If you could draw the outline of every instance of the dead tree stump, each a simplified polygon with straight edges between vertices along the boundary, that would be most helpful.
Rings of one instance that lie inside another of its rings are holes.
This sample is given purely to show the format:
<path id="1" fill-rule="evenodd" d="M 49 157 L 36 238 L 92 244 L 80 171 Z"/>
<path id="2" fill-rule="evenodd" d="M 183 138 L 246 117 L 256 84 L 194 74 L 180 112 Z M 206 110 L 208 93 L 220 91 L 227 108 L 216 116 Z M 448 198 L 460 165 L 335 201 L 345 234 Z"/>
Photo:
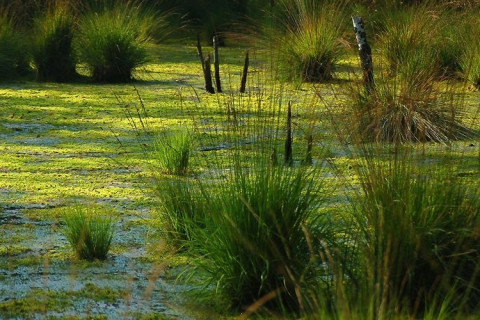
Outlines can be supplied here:
<path id="1" fill-rule="evenodd" d="M 247 77 L 248 73 L 249 61 L 249 53 L 247 50 L 245 57 L 244 64 L 241 81 L 240 92 L 243 93 L 245 92 L 246 88 Z"/>
<path id="2" fill-rule="evenodd" d="M 373 72 L 373 65 L 371 48 L 367 42 L 367 38 L 363 21 L 362 17 L 356 16 L 358 17 L 352 17 L 355 35 L 359 49 L 359 53 L 361 62 L 361 66 L 363 71 L 363 79 L 365 87 L 367 92 L 370 93 L 375 89 L 375 86 Z"/>
<path id="3" fill-rule="evenodd" d="M 207 54 L 205 58 L 204 65 L 205 86 L 206 91 L 213 94 L 215 91 L 212 82 L 211 68 L 211 64 L 210 59 L 211 59 L 209 54 Z"/>
<path id="4" fill-rule="evenodd" d="M 215 35 L 213 38 L 214 58 L 214 63 L 215 81 L 216 89 L 218 93 L 222 93 L 221 83 L 220 74 L 219 62 L 218 47 L 218 37 Z"/>

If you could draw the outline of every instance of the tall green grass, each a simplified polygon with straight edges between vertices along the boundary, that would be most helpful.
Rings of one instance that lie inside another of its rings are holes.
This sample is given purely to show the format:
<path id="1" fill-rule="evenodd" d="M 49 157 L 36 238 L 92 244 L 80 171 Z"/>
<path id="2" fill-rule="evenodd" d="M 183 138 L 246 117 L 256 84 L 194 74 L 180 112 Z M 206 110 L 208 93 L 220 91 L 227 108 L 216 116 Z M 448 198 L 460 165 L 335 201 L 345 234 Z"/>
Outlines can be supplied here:
<path id="1" fill-rule="evenodd" d="M 408 6 L 398 7 L 393 10 L 384 9 L 381 19 L 379 39 L 380 49 L 388 63 L 391 73 L 395 75 L 409 73 L 411 64 L 415 64 L 418 73 L 429 73 L 439 78 L 460 76 L 461 68 L 461 58 L 465 49 L 464 40 L 459 34 L 462 30 L 463 16 L 445 6 L 432 4 L 427 1 L 423 4 L 415 6 Z"/>
<path id="2" fill-rule="evenodd" d="M 183 130 L 175 130 L 172 132 L 161 135 L 156 138 L 153 143 L 153 156 L 157 163 L 160 169 L 169 174 L 178 175 L 186 175 L 188 170 L 189 162 L 192 154 L 194 141 L 193 140 L 193 134 L 185 129 Z"/>
<path id="3" fill-rule="evenodd" d="M 342 40 L 347 23 L 344 8 L 342 4 L 335 5 L 328 2 L 322 3 L 310 0 L 296 0 L 284 4 L 284 10 L 278 19 L 283 25 L 284 30 L 280 31 L 284 35 L 271 35 L 275 37 L 279 37 L 279 41 L 273 40 L 279 52 L 279 64 L 280 72 L 288 79 L 309 82 L 320 82 L 332 79 L 338 60 L 344 51 Z"/>
<path id="4" fill-rule="evenodd" d="M 348 128 L 356 127 L 358 132 L 354 133 L 351 137 L 366 142 L 370 141 L 383 142 L 393 142 L 397 143 L 430 141 L 437 142 L 445 142 L 456 139 L 461 139 L 472 136 L 473 132 L 462 123 L 462 116 L 464 105 L 461 95 L 456 94 L 456 87 L 450 84 L 440 86 L 435 80 L 435 76 L 427 71 L 418 71 L 415 63 L 408 66 L 410 71 L 408 75 L 391 78 L 385 77 L 377 77 L 376 88 L 373 92 L 368 92 L 360 85 L 351 86 L 348 93 L 351 100 L 350 104 L 353 110 L 353 124 Z"/>
<path id="5" fill-rule="evenodd" d="M 43 14 L 34 19 L 32 41 L 32 52 L 33 62 L 36 68 L 38 81 L 50 81 L 63 82 L 73 79 L 77 75 L 76 70 L 76 56 L 73 47 L 73 40 L 75 29 L 75 23 L 73 15 L 69 7 L 65 4 L 61 3 L 50 8 Z"/>
<path id="6" fill-rule="evenodd" d="M 327 274 L 318 256 L 318 252 L 324 250 L 334 239 L 334 226 L 329 216 L 318 212 L 319 207 L 322 203 L 324 194 L 323 185 L 313 170 L 302 168 L 290 168 L 279 166 L 251 164 L 250 168 L 233 167 L 231 175 L 212 187 L 204 188 L 203 192 L 209 217 L 205 229 L 196 235 L 197 253 L 203 257 L 198 264 L 206 286 L 215 286 L 218 298 L 237 310 L 253 304 L 259 300 L 263 301 L 262 306 L 280 310 L 299 311 L 304 305 L 310 291 L 315 289 L 321 276 Z"/>
<path id="7" fill-rule="evenodd" d="M 126 82 L 132 80 L 132 71 L 147 62 L 147 53 L 145 45 L 150 39 L 150 31 L 155 25 L 155 17 L 147 12 L 142 11 L 141 7 L 132 2 L 122 2 L 103 6 L 86 14 L 80 22 L 77 46 L 81 62 L 85 63 L 88 67 L 94 80 L 100 82 Z"/>
<path id="8" fill-rule="evenodd" d="M 65 223 L 64 233 L 72 248 L 80 259 L 93 260 L 97 259 L 101 260 L 105 260 L 111 245 L 114 233 L 115 222 L 111 211 L 103 210 L 97 207 L 83 207 L 78 205 L 74 207 L 69 208 L 64 211 L 63 216 Z"/>
<path id="9" fill-rule="evenodd" d="M 14 18 L 8 10 L 0 10 L 0 17 L 0 78 L 11 78 L 28 71 L 29 67 L 29 56 L 25 36 L 17 30 L 15 28 Z"/>
<path id="10" fill-rule="evenodd" d="M 478 188 L 467 180 L 458 177 L 453 168 L 439 169 L 426 167 L 412 155 L 402 156 L 401 150 L 398 156 L 383 162 L 374 154 L 368 152 L 358 172 L 364 196 L 352 203 L 355 209 L 355 217 L 364 240 L 359 242 L 360 256 L 359 266 L 361 280 L 366 282 L 365 288 L 374 298 L 374 308 L 378 314 L 400 310 L 407 313 L 422 314 L 426 310 L 448 306 L 458 311 L 475 309 L 480 287 L 479 260 L 480 196 Z"/>

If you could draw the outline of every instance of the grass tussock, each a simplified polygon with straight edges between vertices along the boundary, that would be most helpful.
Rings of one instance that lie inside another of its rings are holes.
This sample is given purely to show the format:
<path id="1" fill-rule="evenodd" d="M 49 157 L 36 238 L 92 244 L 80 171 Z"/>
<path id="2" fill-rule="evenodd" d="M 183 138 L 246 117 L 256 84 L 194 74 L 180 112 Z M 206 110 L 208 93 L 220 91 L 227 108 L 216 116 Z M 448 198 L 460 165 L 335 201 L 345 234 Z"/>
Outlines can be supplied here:
<path id="1" fill-rule="evenodd" d="M 140 6 L 129 3 L 116 3 L 110 6 L 106 5 L 85 15 L 80 23 L 78 41 L 77 45 L 81 61 L 87 65 L 94 80 L 98 82 L 126 82 L 132 80 L 132 72 L 147 61 L 147 53 L 145 45 L 150 39 L 149 29 L 155 25 L 155 18 L 147 12 L 142 11 Z"/>
<path id="2" fill-rule="evenodd" d="M 49 81 L 62 82 L 70 80 L 76 77 L 76 57 L 73 46 L 73 41 L 75 29 L 75 20 L 71 11 L 67 5 L 63 4 L 60 4 L 48 9 L 47 12 L 37 17 L 34 21 L 33 26 L 32 57 L 37 73 L 37 80 L 42 81 Z"/>
<path id="3" fill-rule="evenodd" d="M 414 64 L 408 77 L 396 77 L 392 79 L 380 79 L 376 84 L 376 89 L 368 92 L 362 87 L 351 87 L 349 92 L 352 103 L 354 124 L 358 132 L 353 134 L 351 138 L 366 142 L 370 141 L 402 143 L 407 142 L 446 142 L 450 140 L 466 138 L 472 135 L 473 131 L 467 128 L 461 121 L 462 107 L 461 99 L 455 95 L 455 89 L 449 85 L 442 86 L 435 82 L 434 76 L 429 73 L 419 73 Z"/>
<path id="4" fill-rule="evenodd" d="M 8 10 L 0 10 L 0 48 L 2 48 L 0 51 L 0 77 L 5 78 L 11 78 L 23 74 L 29 70 L 29 56 L 24 35 L 16 30 L 14 20 Z"/>
<path id="5" fill-rule="evenodd" d="M 432 6 L 427 3 L 416 6 L 406 6 L 397 8 L 393 10 L 384 10 L 380 29 L 379 40 L 381 51 L 389 65 L 390 71 L 393 75 L 401 75 L 410 76 L 413 64 L 419 73 L 429 73 L 441 79 L 449 77 L 456 77 L 460 75 L 462 70 L 461 59 L 465 49 L 464 40 L 459 34 L 463 26 L 463 16 L 445 6 L 439 5 Z"/>
<path id="6" fill-rule="evenodd" d="M 284 30 L 276 45 L 279 51 L 279 63 L 280 71 L 286 79 L 308 82 L 320 82 L 332 79 L 338 60 L 344 52 L 344 45 L 342 38 L 347 23 L 342 5 L 335 5 L 329 2 L 321 3 L 309 0 L 296 0 L 284 4 L 284 10 L 280 17 Z"/>
<path id="7" fill-rule="evenodd" d="M 80 259 L 93 260 L 97 259 L 101 260 L 105 260 L 113 238 L 114 232 L 115 222 L 110 211 L 103 210 L 97 207 L 85 207 L 77 206 L 66 209 L 63 215 L 66 224 L 64 232 L 72 248 Z"/>
<path id="8" fill-rule="evenodd" d="M 425 170 L 411 155 L 405 158 L 399 157 L 383 163 L 372 158 L 370 153 L 364 164 L 358 171 L 364 195 L 353 203 L 358 226 L 364 240 L 358 243 L 360 251 L 361 279 L 367 283 L 366 290 L 375 299 L 374 305 L 377 315 L 399 309 L 406 313 L 421 314 L 428 309 L 440 311 L 446 305 L 459 311 L 475 309 L 479 294 L 480 282 L 478 261 L 480 250 L 478 243 L 480 226 L 480 196 L 476 187 L 457 177 L 452 169 L 438 170 Z"/>
<path id="9" fill-rule="evenodd" d="M 182 176 L 187 174 L 190 159 L 192 154 L 194 141 L 192 133 L 185 129 L 183 130 L 177 130 L 170 133 L 158 136 L 153 143 L 153 156 L 160 169 L 166 173 L 173 175 L 177 175 Z"/>
<path id="10" fill-rule="evenodd" d="M 232 174 L 211 188 L 203 189 L 206 210 L 209 214 L 204 230 L 196 235 L 196 251 L 205 258 L 198 261 L 198 266 L 204 276 L 203 281 L 206 286 L 214 285 L 219 298 L 235 309 L 242 309 L 260 300 L 264 306 L 279 310 L 300 310 L 303 306 L 308 292 L 314 288 L 319 276 L 325 273 L 316 254 L 333 239 L 333 226 L 328 216 L 317 213 L 318 206 L 323 200 L 322 185 L 313 170 L 266 165 L 249 168 L 234 167 Z"/>

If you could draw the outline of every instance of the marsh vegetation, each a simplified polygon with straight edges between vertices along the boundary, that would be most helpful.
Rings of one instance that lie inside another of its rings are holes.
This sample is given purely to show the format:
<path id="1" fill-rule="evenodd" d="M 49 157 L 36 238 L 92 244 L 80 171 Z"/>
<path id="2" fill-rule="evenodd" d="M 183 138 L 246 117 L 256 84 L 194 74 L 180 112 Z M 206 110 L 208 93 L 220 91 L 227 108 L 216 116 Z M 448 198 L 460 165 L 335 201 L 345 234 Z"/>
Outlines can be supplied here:
<path id="1" fill-rule="evenodd" d="M 303 0 L 257 1 L 163 1 L 15 1 L 3 1 L 0 17 L 0 219 L 0 318 L 108 318 L 159 319 L 182 318 L 429 319 L 474 319 L 479 317 L 480 281 L 480 95 L 478 91 L 480 56 L 473 31 L 479 29 L 480 4 L 475 1 L 325 1 Z M 213 35 L 222 45 L 219 49 L 223 93 L 207 93 L 196 49 L 197 38 L 208 55 Z M 364 84 L 350 16 L 362 15 L 372 50 L 375 82 L 369 87 Z M 250 64 L 245 93 L 239 91 L 245 51 L 249 52 Z"/>

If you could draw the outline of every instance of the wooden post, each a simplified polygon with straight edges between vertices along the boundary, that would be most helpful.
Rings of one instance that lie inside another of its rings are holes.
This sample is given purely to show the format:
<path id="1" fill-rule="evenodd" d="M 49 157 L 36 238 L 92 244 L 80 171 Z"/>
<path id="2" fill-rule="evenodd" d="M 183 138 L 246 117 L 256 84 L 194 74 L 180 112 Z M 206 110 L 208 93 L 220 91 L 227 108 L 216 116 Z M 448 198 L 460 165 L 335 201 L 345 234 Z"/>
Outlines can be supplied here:
<path id="1" fill-rule="evenodd" d="M 371 93 L 375 88 L 373 72 L 373 67 L 372 54 L 371 49 L 367 42 L 367 38 L 363 21 L 362 17 L 356 16 L 358 17 L 352 17 L 354 29 L 358 46 L 362 69 L 363 69 L 363 79 L 367 93 Z"/>
<path id="2" fill-rule="evenodd" d="M 218 45 L 218 38 L 216 35 L 213 37 L 214 57 L 214 63 L 215 77 L 215 81 L 216 89 L 218 93 L 222 93 L 221 83 L 219 65 Z"/>
<path id="3" fill-rule="evenodd" d="M 215 91 L 213 87 L 212 81 L 211 70 L 210 56 L 208 53 L 205 58 L 204 67 L 205 83 L 205 87 L 206 91 L 213 94 Z"/>
<path id="4" fill-rule="evenodd" d="M 292 120 L 291 107 L 291 103 L 290 101 L 288 105 L 287 122 L 287 135 L 285 143 L 285 155 L 284 162 L 285 160 L 285 165 L 291 166 L 293 164 L 292 147 L 293 142 L 292 131 Z"/>
<path id="5" fill-rule="evenodd" d="M 249 53 L 247 50 L 245 57 L 244 66 L 241 81 L 240 92 L 243 93 L 245 92 L 246 88 L 246 84 L 248 72 L 249 62 Z"/>

